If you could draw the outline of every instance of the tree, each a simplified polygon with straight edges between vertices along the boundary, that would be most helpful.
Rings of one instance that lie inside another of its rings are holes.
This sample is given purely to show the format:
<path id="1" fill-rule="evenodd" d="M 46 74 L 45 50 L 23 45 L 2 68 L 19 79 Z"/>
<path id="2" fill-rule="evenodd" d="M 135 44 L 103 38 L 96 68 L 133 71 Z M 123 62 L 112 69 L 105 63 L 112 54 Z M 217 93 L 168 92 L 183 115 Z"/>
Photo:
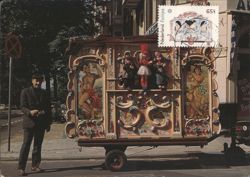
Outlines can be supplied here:
<path id="1" fill-rule="evenodd" d="M 1 24 L 1 30 L 4 35 L 10 32 L 14 33 L 20 37 L 23 48 L 23 54 L 21 60 L 15 61 L 13 74 L 15 83 L 14 84 L 16 89 L 14 94 L 17 95 L 22 87 L 30 82 L 31 73 L 36 71 L 41 72 L 45 75 L 46 81 L 47 91 L 50 92 L 50 85 L 51 77 L 58 78 L 58 85 L 62 85 L 66 90 L 66 83 L 67 77 L 66 68 L 68 59 L 65 55 L 65 50 L 67 46 L 69 37 L 79 35 L 94 36 L 98 31 L 99 26 L 95 25 L 97 21 L 101 19 L 101 14 L 96 7 L 96 0 L 21 0 L 4 0 L 2 5 Z M 5 77 L 1 84 L 8 82 Z M 3 64 L 7 65 L 7 62 Z"/>

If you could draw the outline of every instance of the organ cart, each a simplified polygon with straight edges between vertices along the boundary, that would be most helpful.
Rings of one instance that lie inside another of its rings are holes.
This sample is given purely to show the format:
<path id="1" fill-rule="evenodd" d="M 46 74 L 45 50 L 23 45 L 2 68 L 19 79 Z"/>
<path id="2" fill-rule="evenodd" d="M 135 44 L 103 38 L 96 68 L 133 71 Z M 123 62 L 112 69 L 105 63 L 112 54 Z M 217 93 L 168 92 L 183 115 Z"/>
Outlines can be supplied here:
<path id="1" fill-rule="evenodd" d="M 100 36 L 94 39 L 71 38 L 68 50 L 70 55 L 69 60 L 69 67 L 70 71 L 68 75 L 69 81 L 67 87 L 69 92 L 66 103 L 67 107 L 67 123 L 65 127 L 65 132 L 69 138 L 78 138 L 78 146 L 99 146 L 106 148 L 106 156 L 105 163 L 108 168 L 113 171 L 120 170 L 126 162 L 126 156 L 124 152 L 127 146 L 149 146 L 170 145 L 203 146 L 220 135 L 221 126 L 219 119 L 219 100 L 216 92 L 217 88 L 216 79 L 215 62 L 216 56 L 213 48 L 161 48 L 157 47 L 157 36 L 148 36 L 117 38 L 106 36 Z"/>

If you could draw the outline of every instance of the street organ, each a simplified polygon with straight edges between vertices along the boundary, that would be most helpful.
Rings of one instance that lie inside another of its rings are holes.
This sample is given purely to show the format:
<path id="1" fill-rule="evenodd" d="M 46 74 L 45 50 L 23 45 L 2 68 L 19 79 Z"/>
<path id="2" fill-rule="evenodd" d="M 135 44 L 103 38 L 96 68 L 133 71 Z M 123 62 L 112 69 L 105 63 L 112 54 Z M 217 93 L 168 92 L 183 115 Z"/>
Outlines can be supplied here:
<path id="1" fill-rule="evenodd" d="M 106 36 L 100 36 L 94 39 L 71 38 L 68 50 L 70 55 L 69 60 L 68 87 L 67 106 L 67 123 L 65 127 L 65 132 L 69 138 L 77 138 L 79 146 L 100 146 L 106 148 L 106 166 L 112 170 L 117 170 L 121 168 L 127 159 L 124 153 L 127 146 L 148 145 L 152 146 L 165 145 L 194 145 L 201 146 L 205 145 L 220 134 L 219 110 L 218 112 L 219 101 L 217 93 L 216 74 L 214 63 L 216 56 L 213 48 L 158 48 L 156 36 L 143 36 L 137 37 L 117 38 Z M 121 163 L 113 162 L 115 158 Z"/>

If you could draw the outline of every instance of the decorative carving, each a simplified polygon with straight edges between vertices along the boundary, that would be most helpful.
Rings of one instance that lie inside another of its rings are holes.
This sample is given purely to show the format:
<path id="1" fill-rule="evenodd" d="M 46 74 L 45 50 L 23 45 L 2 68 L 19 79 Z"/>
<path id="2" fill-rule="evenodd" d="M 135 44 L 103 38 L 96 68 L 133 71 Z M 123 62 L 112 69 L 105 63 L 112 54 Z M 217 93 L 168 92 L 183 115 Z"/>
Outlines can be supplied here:
<path id="1" fill-rule="evenodd" d="M 75 111 L 71 109 L 67 111 L 66 114 L 66 120 L 69 122 L 78 122 L 78 119 L 76 115 L 75 116 Z"/>
<path id="2" fill-rule="evenodd" d="M 115 116 L 115 102 L 114 95 L 109 95 L 108 98 L 108 109 L 109 107 L 108 112 L 108 124 L 109 122 L 108 127 L 108 132 L 114 133 L 114 128 L 115 118 L 114 114 Z"/>
<path id="3" fill-rule="evenodd" d="M 185 51 L 184 57 L 182 61 L 182 65 L 185 66 L 186 86 L 185 114 L 185 127 L 186 135 L 208 136 L 209 133 L 214 133 L 214 131 L 219 134 L 220 128 L 220 124 L 217 124 L 218 120 L 218 114 L 217 110 L 219 101 L 218 100 L 218 96 L 216 92 L 217 88 L 217 84 L 215 80 L 216 72 L 214 71 L 214 67 L 213 63 L 215 59 L 214 54 L 213 55 L 214 50 L 210 48 L 206 48 L 202 50 Z M 213 123 L 211 128 L 211 122 Z M 212 107 L 210 110 L 210 105 Z M 212 110 L 212 112 L 209 111 Z"/>
<path id="4" fill-rule="evenodd" d="M 158 107 L 156 106 L 151 106 L 147 107 L 147 108 L 145 112 L 145 117 L 151 124 L 154 128 L 153 129 L 154 132 L 156 129 L 157 128 L 169 127 L 170 123 L 171 123 L 170 121 L 170 117 L 168 112 L 166 112 Z"/>
<path id="5" fill-rule="evenodd" d="M 125 103 L 123 100 L 123 96 L 119 96 L 118 98 L 117 96 L 116 102 L 116 106 L 122 109 L 126 109 L 131 107 L 134 103 L 134 100 L 128 99 L 128 101 L 127 99 Z"/>
<path id="6" fill-rule="evenodd" d="M 83 137 L 94 138 L 99 138 L 104 136 L 103 121 L 103 119 L 99 119 L 101 120 L 85 120 L 81 121 L 78 125 L 78 133 L 80 137 L 85 138 Z"/>
<path id="7" fill-rule="evenodd" d="M 66 134 L 68 138 L 75 138 L 77 136 L 76 127 L 74 122 L 67 122 L 65 126 L 65 134 Z"/>
<path id="8" fill-rule="evenodd" d="M 67 120 L 68 122 L 65 128 L 66 133 L 68 137 L 73 138 L 77 136 L 92 138 L 100 135 L 99 129 L 103 129 L 103 125 L 99 125 L 99 123 L 103 118 L 103 112 L 101 103 L 102 95 L 102 82 L 95 83 L 97 79 L 102 77 L 102 73 L 104 72 L 105 68 L 105 59 L 103 54 L 100 54 L 100 50 L 96 49 L 94 52 L 99 55 L 87 55 L 76 58 L 72 62 L 72 68 L 73 70 L 69 72 L 68 77 L 69 78 L 68 87 L 69 93 L 67 99 L 67 106 L 68 110 L 67 115 Z M 77 126 L 79 119 L 83 120 L 87 119 L 87 123 L 83 121 Z M 77 83 L 77 87 L 73 86 Z M 76 100 L 77 98 L 77 106 L 76 104 Z M 78 98 L 74 97 L 77 96 Z M 98 130 L 98 132 L 95 131 Z"/>
<path id="9" fill-rule="evenodd" d="M 115 88 L 115 81 L 108 81 L 107 86 L 108 84 L 108 89 L 110 90 L 114 90 Z"/>
<path id="10" fill-rule="evenodd" d="M 207 136 L 210 132 L 211 134 L 210 119 L 208 116 L 207 118 L 203 119 L 186 119 L 185 128 L 185 130 L 186 134 L 190 135 L 203 136 Z"/>
<path id="11" fill-rule="evenodd" d="M 173 57 L 173 50 L 169 48 L 166 50 L 154 50 L 150 49 L 148 45 L 141 44 L 141 50 L 139 51 L 125 50 L 127 51 L 117 53 L 117 57 L 116 74 L 117 72 L 116 78 L 118 78 L 117 87 L 120 89 L 129 89 L 127 90 L 136 89 L 141 89 L 147 90 L 145 89 L 162 88 L 167 88 L 168 82 L 171 84 L 174 82 L 174 77 L 173 61 L 172 63 Z"/>
<path id="12" fill-rule="evenodd" d="M 125 51 L 124 53 L 124 57 L 122 57 L 119 53 L 118 56 L 117 60 L 120 64 L 121 70 L 123 72 L 119 73 L 119 80 L 118 87 L 128 89 L 134 89 L 136 86 L 137 72 L 138 69 L 135 62 L 135 58 L 133 57 L 132 56 L 130 51 Z"/>
<path id="13" fill-rule="evenodd" d="M 186 64 L 192 62 L 190 61 L 195 62 L 201 62 L 208 66 L 211 66 L 210 58 L 206 57 L 208 56 L 202 55 L 190 55 L 186 54 L 188 55 L 182 60 L 182 64 L 183 66 L 188 65 Z"/>
<path id="14" fill-rule="evenodd" d="M 152 127 L 154 127 L 155 128 L 151 129 L 154 133 L 158 128 L 169 127 L 170 123 L 171 123 L 170 118 L 171 120 L 169 113 L 170 112 L 169 108 L 171 107 L 171 103 L 170 99 L 165 96 L 161 97 L 157 94 L 151 95 L 143 98 L 142 93 L 137 94 L 139 95 L 134 96 L 131 94 L 126 95 L 128 96 L 118 96 L 116 100 L 116 106 L 121 109 L 119 109 L 120 120 L 119 121 L 119 125 L 126 129 L 133 129 L 134 131 L 138 129 L 139 123 L 142 122 L 142 118 L 145 117 L 145 118 Z"/>
<path id="15" fill-rule="evenodd" d="M 119 125 L 120 125 L 126 129 L 130 129 L 136 127 L 140 121 L 141 119 L 141 114 L 140 110 L 136 107 L 132 107 L 126 111 L 127 112 L 120 110 L 120 120 L 118 121 Z"/>

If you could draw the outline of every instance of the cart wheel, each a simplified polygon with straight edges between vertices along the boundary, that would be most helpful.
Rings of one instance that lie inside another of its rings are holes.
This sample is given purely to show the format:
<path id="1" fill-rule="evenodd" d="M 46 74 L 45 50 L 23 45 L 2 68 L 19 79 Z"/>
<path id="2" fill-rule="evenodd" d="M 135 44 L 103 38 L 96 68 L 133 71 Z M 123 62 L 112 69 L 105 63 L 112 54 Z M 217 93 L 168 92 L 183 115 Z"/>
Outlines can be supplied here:
<path id="1" fill-rule="evenodd" d="M 110 151 L 106 154 L 105 163 L 106 168 L 110 170 L 111 171 L 120 171 L 125 165 L 127 161 L 127 159 L 126 155 L 122 151 L 115 149 Z"/>
<path id="2" fill-rule="evenodd" d="M 105 155 L 107 155 L 111 150 L 115 150 L 115 149 L 120 151 L 125 152 L 127 148 L 127 146 L 104 146 L 105 151 Z"/>

